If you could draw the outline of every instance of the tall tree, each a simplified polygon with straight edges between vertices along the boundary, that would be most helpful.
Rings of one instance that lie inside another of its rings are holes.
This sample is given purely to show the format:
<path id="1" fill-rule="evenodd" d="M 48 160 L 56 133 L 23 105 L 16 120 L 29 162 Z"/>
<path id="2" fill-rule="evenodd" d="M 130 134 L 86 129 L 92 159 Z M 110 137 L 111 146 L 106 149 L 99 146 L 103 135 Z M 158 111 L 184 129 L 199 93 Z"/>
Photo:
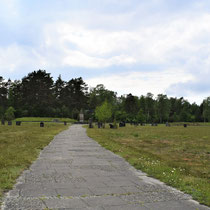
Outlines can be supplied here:
<path id="1" fill-rule="evenodd" d="M 15 80 L 13 83 L 12 81 L 9 91 L 8 106 L 12 106 L 16 110 L 15 112 L 15 116 L 18 117 L 27 116 L 28 114 L 28 112 L 24 112 L 22 108 L 23 99 L 22 96 L 21 85 L 22 85 L 20 80 Z"/>
<path id="2" fill-rule="evenodd" d="M 51 75 L 50 77 L 50 73 L 46 73 L 46 71 L 44 70 L 39 70 L 28 74 L 28 76 L 24 77 L 22 80 L 21 88 L 22 96 L 22 105 L 26 111 L 28 111 L 29 115 L 32 116 L 50 116 L 53 104 L 53 81 Z"/>
<path id="3" fill-rule="evenodd" d="M 58 103 L 59 105 L 62 104 L 63 97 L 64 91 L 65 85 L 66 87 L 66 82 L 62 80 L 61 75 L 59 75 L 59 76 L 55 82 L 55 84 L 53 86 L 53 93 L 57 104 Z"/>
<path id="4" fill-rule="evenodd" d="M 140 108 L 145 116 L 146 112 L 146 103 L 145 96 L 141 95 L 139 99 L 139 104 Z"/>
<path id="5" fill-rule="evenodd" d="M 149 122 L 153 122 L 155 119 L 155 100 L 153 98 L 154 95 L 151 93 L 147 93 L 146 97 L 145 98 L 145 107 L 146 121 Z"/>
<path id="6" fill-rule="evenodd" d="M 64 95 L 63 93 L 64 99 L 64 104 L 70 111 L 74 117 L 75 119 L 76 117 L 76 116 L 80 111 L 81 109 L 85 109 L 87 106 L 87 85 L 80 76 L 79 78 L 72 79 L 66 83 L 66 85 L 64 89 Z"/>
<path id="7" fill-rule="evenodd" d="M 134 96 L 130 93 L 130 95 L 129 93 L 125 99 L 124 104 L 124 109 L 128 116 L 129 120 L 134 121 L 132 120 L 136 120 L 136 114 L 137 114 L 139 110 L 138 97 Z"/>
<path id="8" fill-rule="evenodd" d="M 191 109 L 192 117 L 191 121 L 197 122 L 202 121 L 202 113 L 200 107 L 201 106 L 199 106 L 195 103 L 194 102 L 191 106 Z"/>
<path id="9" fill-rule="evenodd" d="M 167 97 L 167 95 L 159 94 L 158 93 L 157 100 L 157 113 L 159 118 L 159 122 L 162 123 L 164 119 L 166 121 L 170 120 L 169 119 L 170 107 L 170 102 Z"/>
<path id="10" fill-rule="evenodd" d="M 55 82 L 53 86 L 53 95 L 54 105 L 53 103 L 54 111 L 54 116 L 57 117 L 65 117 L 69 116 L 69 111 L 67 107 L 65 105 L 65 93 L 64 89 L 66 85 L 66 82 L 62 80 L 61 75 L 59 75 L 59 76 Z"/>
<path id="11" fill-rule="evenodd" d="M 104 124 L 104 126 L 106 122 L 111 118 L 112 114 L 112 109 L 111 104 L 110 104 L 106 101 L 100 106 L 96 107 L 95 114 L 96 118 L 100 121 L 98 122 L 103 122 Z"/>
<path id="12" fill-rule="evenodd" d="M 8 101 L 8 96 L 7 98 L 8 94 L 7 83 L 5 82 L 4 81 L 3 77 L 0 76 L 0 118 L 3 118 L 4 113 L 6 109 Z"/>
<path id="13" fill-rule="evenodd" d="M 105 86 L 101 84 L 99 84 L 95 87 L 90 89 L 89 99 L 89 103 L 90 109 L 94 109 L 98 106 L 102 105 L 103 102 L 107 100 L 110 104 L 114 105 L 116 102 L 117 96 L 116 98 L 117 93 L 109 90 L 105 88 Z"/>
<path id="14" fill-rule="evenodd" d="M 206 97 L 208 98 L 204 99 L 202 105 L 203 103 L 203 117 L 205 123 L 207 119 L 209 123 L 210 121 L 210 97 Z"/>

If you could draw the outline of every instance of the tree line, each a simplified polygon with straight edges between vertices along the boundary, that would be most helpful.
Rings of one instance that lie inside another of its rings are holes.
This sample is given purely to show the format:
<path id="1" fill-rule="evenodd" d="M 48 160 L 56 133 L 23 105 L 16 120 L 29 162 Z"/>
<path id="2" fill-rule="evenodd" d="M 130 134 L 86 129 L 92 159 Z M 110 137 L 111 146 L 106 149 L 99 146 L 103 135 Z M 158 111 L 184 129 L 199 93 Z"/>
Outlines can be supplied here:
<path id="1" fill-rule="evenodd" d="M 138 122 L 143 123 L 183 122 L 205 122 L 210 121 L 210 97 L 207 97 L 199 106 L 195 103 L 190 103 L 182 97 L 180 98 L 172 97 L 168 98 L 168 96 L 164 94 L 160 94 L 155 97 L 152 93 L 148 93 L 144 96 L 136 96 L 129 94 L 118 97 L 116 92 L 106 89 L 103 84 L 99 84 L 95 87 L 89 89 L 88 86 L 81 77 L 72 79 L 68 81 L 64 81 L 60 75 L 54 82 L 52 76 L 44 70 L 38 70 L 30 73 L 20 80 L 11 81 L 10 79 L 6 80 L 0 76 L 0 119 L 6 119 L 9 112 L 13 112 L 14 117 L 67 117 L 77 119 L 80 112 L 83 112 L 87 121 L 90 118 L 96 120 L 100 118 L 100 111 L 104 113 L 109 113 L 107 120 L 114 121 Z"/>

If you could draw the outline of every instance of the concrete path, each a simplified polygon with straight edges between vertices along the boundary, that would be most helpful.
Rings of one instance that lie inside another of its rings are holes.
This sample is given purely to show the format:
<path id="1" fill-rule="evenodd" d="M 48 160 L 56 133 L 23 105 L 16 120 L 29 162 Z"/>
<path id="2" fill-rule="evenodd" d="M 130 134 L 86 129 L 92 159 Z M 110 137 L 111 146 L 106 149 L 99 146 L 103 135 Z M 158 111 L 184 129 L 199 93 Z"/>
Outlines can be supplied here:
<path id="1" fill-rule="evenodd" d="M 87 209 L 102 210 L 106 209 L 111 210 L 132 210 L 139 209 L 144 210 L 148 209 L 157 210 L 202 210 L 210 208 L 200 205 L 196 202 L 191 200 L 191 197 L 171 188 L 166 186 L 155 179 L 149 178 L 143 173 L 136 170 L 121 158 L 111 152 L 106 150 L 93 140 L 87 137 L 85 129 L 80 125 L 73 125 L 67 130 L 57 135 L 54 139 L 41 153 L 39 158 L 31 165 L 30 169 L 26 171 L 22 174 L 14 188 L 6 196 L 2 207 L 4 210 L 31 209 Z"/>

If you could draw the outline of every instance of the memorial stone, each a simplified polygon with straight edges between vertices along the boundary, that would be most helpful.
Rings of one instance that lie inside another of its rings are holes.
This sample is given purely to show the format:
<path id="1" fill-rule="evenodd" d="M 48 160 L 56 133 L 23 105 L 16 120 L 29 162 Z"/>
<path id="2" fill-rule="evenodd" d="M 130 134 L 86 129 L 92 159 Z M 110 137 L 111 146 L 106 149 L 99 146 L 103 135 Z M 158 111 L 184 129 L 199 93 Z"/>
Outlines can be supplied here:
<path id="1" fill-rule="evenodd" d="M 90 117 L 89 122 L 89 128 L 93 128 L 92 119 Z"/>
<path id="2" fill-rule="evenodd" d="M 16 125 L 19 126 L 21 125 L 21 121 L 16 121 Z"/>

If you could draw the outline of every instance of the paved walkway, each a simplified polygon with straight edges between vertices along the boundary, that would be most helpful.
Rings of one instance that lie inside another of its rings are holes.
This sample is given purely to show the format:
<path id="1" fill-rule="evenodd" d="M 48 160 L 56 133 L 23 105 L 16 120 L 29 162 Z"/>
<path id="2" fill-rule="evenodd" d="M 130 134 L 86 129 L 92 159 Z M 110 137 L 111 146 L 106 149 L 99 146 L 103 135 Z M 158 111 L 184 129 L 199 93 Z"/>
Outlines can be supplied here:
<path id="1" fill-rule="evenodd" d="M 41 153 L 39 158 L 31 165 L 30 169 L 24 172 L 19 179 L 13 190 L 8 193 L 5 199 L 2 207 L 9 210 L 16 209 L 73 209 L 87 209 L 102 210 L 106 209 L 111 210 L 133 210 L 138 209 L 145 210 L 149 209 L 156 210 L 198 210 L 210 209 L 200 205 L 196 202 L 191 200 L 190 196 L 184 194 L 176 190 L 166 186 L 155 179 L 149 178 L 143 173 L 136 170 L 121 158 L 111 152 L 106 150 L 93 140 L 87 137 L 85 130 L 81 125 L 73 125 L 67 130 L 57 135 L 54 139 Z"/>

